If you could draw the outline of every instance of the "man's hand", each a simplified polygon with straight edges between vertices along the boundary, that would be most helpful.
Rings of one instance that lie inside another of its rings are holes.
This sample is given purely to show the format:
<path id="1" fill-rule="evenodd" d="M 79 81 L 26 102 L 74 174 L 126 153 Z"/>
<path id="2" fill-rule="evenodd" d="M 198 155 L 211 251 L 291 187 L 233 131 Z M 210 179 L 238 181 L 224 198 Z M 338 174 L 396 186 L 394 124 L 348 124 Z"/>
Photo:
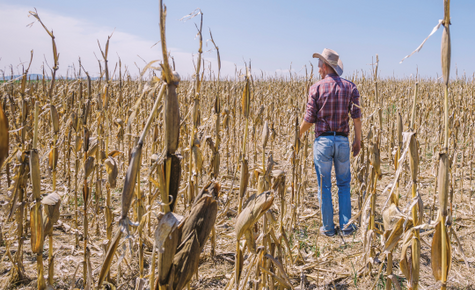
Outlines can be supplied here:
<path id="1" fill-rule="evenodd" d="M 360 118 L 356 118 L 358 119 L 353 119 L 354 124 L 355 134 L 354 140 L 352 146 L 353 156 L 355 157 L 359 154 L 361 147 L 361 128 L 362 126 Z"/>
<path id="2" fill-rule="evenodd" d="M 304 120 L 303 121 L 300 126 L 299 135 L 299 139 L 301 139 L 302 135 L 314 124 L 310 123 L 309 123 Z"/>
<path id="3" fill-rule="evenodd" d="M 361 141 L 356 138 L 355 138 L 353 142 L 352 147 L 353 156 L 355 157 L 359 154 L 361 147 Z"/>

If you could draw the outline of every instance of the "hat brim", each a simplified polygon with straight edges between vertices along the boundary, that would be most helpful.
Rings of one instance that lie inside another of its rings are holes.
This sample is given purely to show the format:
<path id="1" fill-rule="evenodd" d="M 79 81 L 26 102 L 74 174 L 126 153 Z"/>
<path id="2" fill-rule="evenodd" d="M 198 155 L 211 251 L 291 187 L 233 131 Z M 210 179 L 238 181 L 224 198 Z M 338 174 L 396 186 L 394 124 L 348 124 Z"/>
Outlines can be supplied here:
<path id="1" fill-rule="evenodd" d="M 340 76 L 343 74 L 343 64 L 340 58 L 338 60 L 338 64 L 339 65 L 335 66 L 329 63 L 327 59 L 320 54 L 318 53 L 314 53 L 313 56 L 313 58 L 317 58 L 321 60 L 334 69 L 336 73 Z"/>

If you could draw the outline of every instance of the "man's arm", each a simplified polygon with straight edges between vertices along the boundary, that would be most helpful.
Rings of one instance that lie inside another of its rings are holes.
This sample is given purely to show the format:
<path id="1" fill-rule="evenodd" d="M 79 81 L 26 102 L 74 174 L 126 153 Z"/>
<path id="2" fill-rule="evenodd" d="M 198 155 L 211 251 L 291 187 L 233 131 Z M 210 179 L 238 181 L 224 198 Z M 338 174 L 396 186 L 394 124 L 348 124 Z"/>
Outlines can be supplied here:
<path id="1" fill-rule="evenodd" d="M 318 90 L 316 85 L 310 86 L 307 102 L 305 114 L 303 118 L 303 120 L 300 126 L 299 134 L 299 138 L 300 140 L 302 136 L 316 121 L 316 113 L 319 109 L 316 101 L 318 98 Z"/>
<path id="2" fill-rule="evenodd" d="M 304 120 L 303 121 L 300 126 L 299 136 L 299 140 L 301 137 L 313 124 L 308 122 Z"/>
<path id="3" fill-rule="evenodd" d="M 355 118 L 357 119 L 353 119 L 355 133 L 354 140 L 352 146 L 353 156 L 355 157 L 359 154 L 361 147 L 361 127 L 362 127 L 360 118 Z"/>

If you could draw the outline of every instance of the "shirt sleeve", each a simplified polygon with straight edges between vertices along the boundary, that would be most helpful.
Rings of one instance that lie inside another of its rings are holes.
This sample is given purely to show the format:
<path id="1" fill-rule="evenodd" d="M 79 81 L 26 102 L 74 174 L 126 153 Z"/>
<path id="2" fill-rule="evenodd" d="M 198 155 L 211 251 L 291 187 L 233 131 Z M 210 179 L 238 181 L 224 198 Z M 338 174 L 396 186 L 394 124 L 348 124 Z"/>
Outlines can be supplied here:
<path id="1" fill-rule="evenodd" d="M 356 119 L 361 118 L 361 112 L 359 100 L 360 96 L 359 92 L 356 86 L 357 85 L 353 85 L 350 102 L 350 108 L 349 108 L 352 119 Z"/>
<path id="2" fill-rule="evenodd" d="M 312 85 L 309 91 L 308 99 L 306 108 L 306 112 L 304 118 L 305 121 L 309 123 L 315 123 L 318 110 L 317 100 L 318 98 L 318 91 L 316 87 Z"/>

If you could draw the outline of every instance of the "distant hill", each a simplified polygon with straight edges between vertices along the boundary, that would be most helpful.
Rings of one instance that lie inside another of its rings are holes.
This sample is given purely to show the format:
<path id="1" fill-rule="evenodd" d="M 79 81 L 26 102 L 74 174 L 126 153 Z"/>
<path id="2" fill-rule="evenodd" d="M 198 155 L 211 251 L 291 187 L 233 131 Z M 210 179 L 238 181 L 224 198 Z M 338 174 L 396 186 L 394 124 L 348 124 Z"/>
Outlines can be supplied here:
<path id="1" fill-rule="evenodd" d="M 14 76 L 9 75 L 5 75 L 3 79 L 3 77 L 0 77 L 0 80 L 4 80 L 7 81 L 13 79 L 19 79 L 23 76 L 21 75 L 12 75 Z M 31 79 L 35 79 L 37 78 L 42 79 L 43 77 L 43 75 L 41 74 L 28 74 L 28 78 Z"/>
<path id="2" fill-rule="evenodd" d="M 5 76 L 4 80 L 2 76 L 0 76 L 0 81 L 4 81 L 3 80 L 7 81 L 13 79 L 21 79 L 22 75 L 12 75 L 14 76 L 9 75 L 5 75 Z M 41 74 L 28 74 L 28 79 L 33 80 L 39 79 L 39 80 L 43 79 L 43 75 Z M 98 77 L 91 77 L 91 80 L 97 80 L 100 78 Z M 65 79 L 61 76 L 57 76 L 56 79 Z M 50 75 L 45 78 L 47 79 L 51 79 Z M 71 80 L 76 78 L 68 77 L 67 78 Z M 81 78 L 86 79 L 85 75 Z"/>

